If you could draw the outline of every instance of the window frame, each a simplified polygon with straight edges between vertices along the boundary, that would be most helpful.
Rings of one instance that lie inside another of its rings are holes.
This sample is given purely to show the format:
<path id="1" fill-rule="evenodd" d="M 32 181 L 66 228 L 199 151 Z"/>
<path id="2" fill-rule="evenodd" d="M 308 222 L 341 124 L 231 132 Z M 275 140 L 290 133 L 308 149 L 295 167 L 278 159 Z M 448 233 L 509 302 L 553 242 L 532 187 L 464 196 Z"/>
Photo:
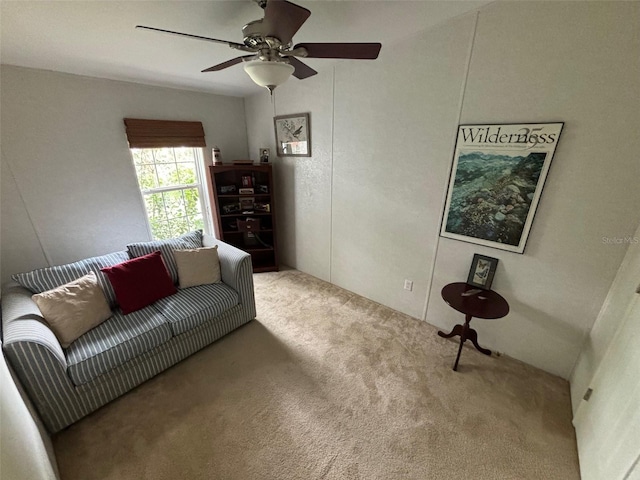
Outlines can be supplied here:
<path id="1" fill-rule="evenodd" d="M 143 147 L 129 148 L 133 169 L 145 216 L 145 220 L 149 237 L 154 240 L 160 240 L 154 237 L 146 200 L 147 195 L 177 191 L 184 191 L 190 189 L 196 189 L 198 193 L 203 223 L 203 233 L 211 235 L 213 231 L 211 212 L 209 198 L 208 178 L 206 174 L 206 162 L 204 156 L 204 148 L 200 147 Z M 173 157 L 173 162 L 168 162 L 174 164 L 185 163 L 183 162 L 178 162 L 175 153 L 175 148 L 185 148 L 193 151 L 195 171 L 198 182 L 187 184 L 177 184 L 166 186 L 160 186 L 150 189 L 143 189 L 140 183 L 140 179 L 134 154 L 134 150 L 149 150 L 153 159 L 152 166 L 161 165 L 166 163 L 157 162 L 154 150 L 169 149 Z M 163 206 L 166 215 L 166 203 L 163 201 Z"/>

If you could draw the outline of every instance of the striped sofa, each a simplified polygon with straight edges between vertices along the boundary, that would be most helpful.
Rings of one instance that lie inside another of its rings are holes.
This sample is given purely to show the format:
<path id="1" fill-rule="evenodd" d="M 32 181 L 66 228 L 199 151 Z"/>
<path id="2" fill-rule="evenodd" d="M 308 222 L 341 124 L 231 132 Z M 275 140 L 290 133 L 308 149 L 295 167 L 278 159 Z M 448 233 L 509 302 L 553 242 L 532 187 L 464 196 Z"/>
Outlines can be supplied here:
<path id="1" fill-rule="evenodd" d="M 33 292 L 13 282 L 5 285 L 2 295 L 3 350 L 50 433 L 57 432 L 254 318 L 256 314 L 251 259 L 247 253 L 211 237 L 200 235 L 204 246 L 218 245 L 222 283 L 186 288 L 139 311 L 124 316 L 114 304 L 112 317 L 83 335 L 64 350 L 44 321 L 36 305 L 31 299 Z M 103 263 L 119 263 L 126 251 L 89 260 L 101 259 Z M 95 270 L 96 265 L 82 261 L 72 265 L 82 265 Z M 105 294 L 111 302 L 110 294 L 104 285 Z"/>

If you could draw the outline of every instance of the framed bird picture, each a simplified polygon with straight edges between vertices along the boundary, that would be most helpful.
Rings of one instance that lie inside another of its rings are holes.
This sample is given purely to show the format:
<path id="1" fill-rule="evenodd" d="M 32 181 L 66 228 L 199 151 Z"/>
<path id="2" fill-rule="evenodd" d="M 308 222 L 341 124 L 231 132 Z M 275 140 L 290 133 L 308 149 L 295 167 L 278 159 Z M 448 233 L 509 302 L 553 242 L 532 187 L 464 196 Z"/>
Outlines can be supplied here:
<path id="1" fill-rule="evenodd" d="M 283 115 L 274 117 L 274 124 L 278 157 L 283 157 L 287 156 L 294 157 L 311 157 L 310 119 L 308 113 L 300 113 L 302 114 Z"/>

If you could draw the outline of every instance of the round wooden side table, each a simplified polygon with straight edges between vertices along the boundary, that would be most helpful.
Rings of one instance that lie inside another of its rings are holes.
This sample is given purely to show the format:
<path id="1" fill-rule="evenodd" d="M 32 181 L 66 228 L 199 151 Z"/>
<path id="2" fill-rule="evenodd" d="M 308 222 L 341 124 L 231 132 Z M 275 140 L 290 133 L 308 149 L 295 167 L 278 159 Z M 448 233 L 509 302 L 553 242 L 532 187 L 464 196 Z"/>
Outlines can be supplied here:
<path id="1" fill-rule="evenodd" d="M 438 330 L 438 335 L 444 338 L 449 338 L 460 335 L 460 342 L 453 370 L 456 372 L 461 354 L 462 347 L 466 340 L 470 340 L 478 351 L 486 355 L 491 355 L 491 351 L 479 346 L 477 332 L 468 325 L 473 317 L 485 319 L 500 319 L 509 313 L 509 304 L 503 297 L 493 290 L 482 290 L 463 282 L 457 282 L 446 285 L 441 292 L 444 301 L 451 307 L 465 315 L 465 325 L 457 324 L 450 333 L 446 334 Z"/>

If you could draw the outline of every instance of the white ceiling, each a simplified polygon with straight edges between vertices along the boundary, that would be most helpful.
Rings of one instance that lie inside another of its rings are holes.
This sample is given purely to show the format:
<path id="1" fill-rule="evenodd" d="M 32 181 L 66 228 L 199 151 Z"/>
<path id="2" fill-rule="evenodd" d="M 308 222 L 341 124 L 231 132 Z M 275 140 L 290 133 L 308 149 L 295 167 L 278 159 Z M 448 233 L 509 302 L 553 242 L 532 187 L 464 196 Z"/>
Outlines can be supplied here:
<path id="1" fill-rule="evenodd" d="M 0 61 L 5 64 L 65 72 L 82 75 L 240 96 L 248 95 L 261 91 L 238 65 L 219 72 L 201 73 L 202 69 L 243 54 L 224 45 L 135 29 L 135 25 L 139 24 L 243 43 L 241 29 L 244 24 L 262 17 L 263 10 L 250 0 L 210 1 L 173 0 L 169 1 L 49 1 L 1 0 L 0 5 Z M 311 16 L 295 36 L 294 43 L 309 42 L 381 42 L 384 48 L 403 38 L 479 7 L 489 1 L 373 1 L 293 1 L 311 10 Z M 323 59 L 308 59 L 304 62 L 320 72 L 329 69 L 334 61 Z"/>

